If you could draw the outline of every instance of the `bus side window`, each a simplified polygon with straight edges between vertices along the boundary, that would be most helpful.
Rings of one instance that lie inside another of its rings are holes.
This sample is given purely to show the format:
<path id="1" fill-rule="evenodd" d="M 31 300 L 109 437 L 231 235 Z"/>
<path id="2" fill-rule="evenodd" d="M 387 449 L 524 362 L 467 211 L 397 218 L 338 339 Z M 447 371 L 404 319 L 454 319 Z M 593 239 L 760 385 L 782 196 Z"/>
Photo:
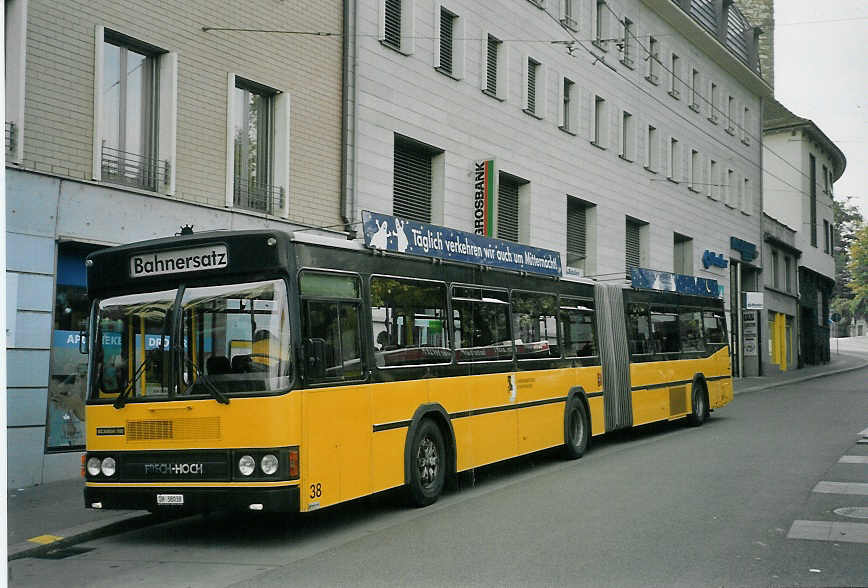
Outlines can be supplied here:
<path id="1" fill-rule="evenodd" d="M 561 329 L 563 340 L 564 354 L 566 358 L 587 357 L 593 357 L 597 355 L 595 326 L 593 302 L 584 300 L 572 300 L 561 298 L 560 315 Z"/>
<path id="2" fill-rule="evenodd" d="M 679 330 L 682 351 L 695 355 L 705 351 L 705 344 L 703 340 L 702 317 L 701 311 L 697 309 L 679 308 L 678 316 Z"/>
<path id="3" fill-rule="evenodd" d="M 721 349 L 727 345 L 726 321 L 724 316 L 718 311 L 712 311 L 706 310 L 702 312 L 705 335 L 706 347 L 706 353 L 713 353 Z"/>
<path id="4" fill-rule="evenodd" d="M 654 352 L 654 348 L 651 338 L 651 329 L 647 306 L 640 304 L 632 304 L 628 306 L 626 320 L 629 343 L 629 347 L 632 361 L 649 361 Z"/>
<path id="5" fill-rule="evenodd" d="M 681 351 L 678 322 L 678 316 L 675 307 L 665 307 L 652 305 L 650 310 L 652 330 L 655 346 L 655 352 L 664 355 L 666 359 L 677 359 Z"/>
<path id="6" fill-rule="evenodd" d="M 529 292 L 521 292 L 513 291 L 511 302 L 512 322 L 516 356 L 519 360 L 524 359 L 539 359 L 560 357 L 557 328 L 557 298 L 552 295 Z"/>

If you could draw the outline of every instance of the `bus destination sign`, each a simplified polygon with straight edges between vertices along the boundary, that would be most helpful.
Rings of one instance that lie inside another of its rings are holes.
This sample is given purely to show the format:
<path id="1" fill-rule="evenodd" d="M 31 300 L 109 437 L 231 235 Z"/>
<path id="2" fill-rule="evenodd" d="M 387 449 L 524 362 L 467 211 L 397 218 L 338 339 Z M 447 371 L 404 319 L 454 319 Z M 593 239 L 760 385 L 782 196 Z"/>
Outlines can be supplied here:
<path id="1" fill-rule="evenodd" d="M 148 277 L 179 273 L 204 271 L 228 267 L 228 253 L 225 245 L 216 245 L 168 251 L 154 252 L 134 255 L 130 257 L 130 274 L 131 278 Z"/>
<path id="2" fill-rule="evenodd" d="M 560 253 L 556 251 L 538 248 L 439 226 L 421 223 L 362 210 L 363 227 L 366 246 L 375 249 L 487 266 L 516 271 L 560 277 L 562 271 Z"/>

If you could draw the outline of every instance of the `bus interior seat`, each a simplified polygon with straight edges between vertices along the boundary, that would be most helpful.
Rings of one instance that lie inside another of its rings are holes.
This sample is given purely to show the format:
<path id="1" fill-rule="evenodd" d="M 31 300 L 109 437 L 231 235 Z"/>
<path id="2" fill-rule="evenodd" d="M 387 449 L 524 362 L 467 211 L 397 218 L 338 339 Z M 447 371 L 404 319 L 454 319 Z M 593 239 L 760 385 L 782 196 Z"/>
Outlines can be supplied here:
<path id="1" fill-rule="evenodd" d="M 245 372 L 249 371 L 251 362 L 251 355 L 237 355 L 232 358 L 231 363 L 231 371 L 237 373 Z"/>
<path id="2" fill-rule="evenodd" d="M 207 359 L 206 364 L 207 373 L 210 375 L 219 375 L 231 373 L 231 365 L 229 359 L 224 356 L 212 356 Z"/>

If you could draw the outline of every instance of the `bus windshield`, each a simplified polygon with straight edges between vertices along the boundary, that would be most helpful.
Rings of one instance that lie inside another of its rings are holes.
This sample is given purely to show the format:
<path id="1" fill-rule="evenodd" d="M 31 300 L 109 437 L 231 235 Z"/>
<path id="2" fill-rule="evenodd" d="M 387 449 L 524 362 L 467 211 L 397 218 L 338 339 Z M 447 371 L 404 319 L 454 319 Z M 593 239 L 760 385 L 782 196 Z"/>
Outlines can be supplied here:
<path id="1" fill-rule="evenodd" d="M 97 400 L 115 399 L 120 395 L 128 399 L 166 400 L 176 397 L 200 397 L 271 392 L 288 388 L 292 376 L 287 299 L 283 280 L 200 287 L 183 289 L 179 307 L 175 306 L 178 290 L 121 296 L 100 301 L 96 309 L 96 336 L 94 340 L 94 377 L 91 398 Z"/>

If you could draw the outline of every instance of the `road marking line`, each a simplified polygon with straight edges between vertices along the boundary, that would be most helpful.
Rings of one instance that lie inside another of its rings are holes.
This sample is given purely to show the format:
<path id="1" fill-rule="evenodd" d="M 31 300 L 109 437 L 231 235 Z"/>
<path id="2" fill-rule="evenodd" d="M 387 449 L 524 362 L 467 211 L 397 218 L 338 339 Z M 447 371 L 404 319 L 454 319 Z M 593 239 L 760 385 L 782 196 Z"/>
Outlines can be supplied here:
<path id="1" fill-rule="evenodd" d="M 858 495 L 868 495 L 868 483 L 834 482 L 822 481 L 817 484 L 813 490 L 814 492 L 823 493 Z"/>
<path id="2" fill-rule="evenodd" d="M 815 521 L 795 520 L 792 525 L 787 535 L 787 539 L 799 539 L 859 543 L 868 543 L 868 523 L 859 523 L 824 521 Z"/>
<path id="3" fill-rule="evenodd" d="M 31 538 L 26 541 L 39 544 L 49 544 L 63 539 L 64 537 L 46 534 Z"/>
<path id="4" fill-rule="evenodd" d="M 868 464 L 868 456 L 846 455 L 839 458 L 839 463 L 862 464 Z"/>

